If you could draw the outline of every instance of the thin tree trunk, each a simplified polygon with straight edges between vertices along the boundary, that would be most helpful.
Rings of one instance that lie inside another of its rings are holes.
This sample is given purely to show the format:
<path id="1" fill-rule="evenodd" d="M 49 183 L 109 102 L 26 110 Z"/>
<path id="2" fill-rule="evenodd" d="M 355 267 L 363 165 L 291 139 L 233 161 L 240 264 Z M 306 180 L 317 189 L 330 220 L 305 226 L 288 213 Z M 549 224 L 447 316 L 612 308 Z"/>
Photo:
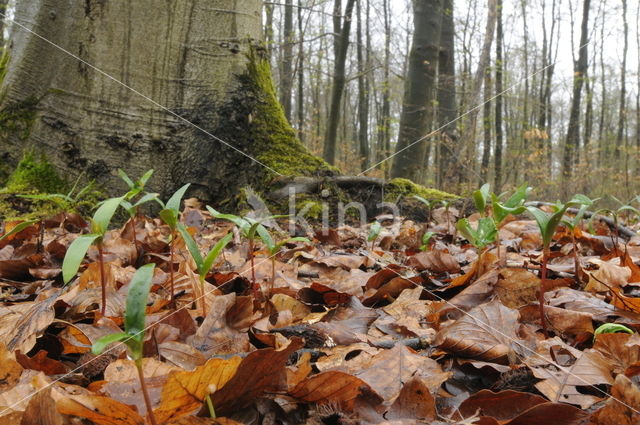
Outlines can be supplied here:
<path id="1" fill-rule="evenodd" d="M 396 153 L 391 170 L 391 178 L 399 177 L 419 181 L 424 164 L 422 163 L 426 150 L 426 146 L 431 140 L 417 141 L 424 136 L 429 128 L 435 94 L 435 80 L 439 56 L 439 41 L 441 30 L 443 0 L 417 0 L 413 1 L 414 27 L 407 74 L 405 81 L 405 88 Z"/>
<path id="2" fill-rule="evenodd" d="M 483 149 L 480 173 L 480 180 L 478 184 L 483 184 L 487 182 L 489 177 L 489 167 L 491 151 L 492 132 L 491 130 L 492 124 L 491 107 L 492 103 L 490 100 L 492 93 L 491 69 L 487 68 L 484 80 L 484 95 L 483 116 Z"/>
<path id="3" fill-rule="evenodd" d="M 305 75 L 304 77 L 305 66 L 304 33 L 302 7 L 303 0 L 298 0 L 298 14 L 297 12 L 299 38 L 298 55 L 298 64 L 297 68 L 298 76 L 298 85 L 296 102 L 297 110 L 298 137 L 304 144 L 304 122 L 305 118 L 304 97 Z"/>
<path id="4" fill-rule="evenodd" d="M 502 114 L 503 100 L 501 93 L 503 90 L 503 51 L 502 52 L 503 40 L 502 11 L 502 0 L 497 0 L 497 14 L 496 41 L 495 88 L 496 97 L 495 100 L 495 133 L 496 137 L 494 163 L 495 172 L 494 185 L 494 190 L 499 194 L 502 183 L 502 160 L 503 143 Z"/>
<path id="5" fill-rule="evenodd" d="M 484 78 L 484 74 L 489 64 L 491 48 L 493 42 L 497 17 L 497 5 L 496 0 L 488 0 L 487 16 L 483 43 L 478 63 L 470 89 L 469 104 L 471 108 L 475 108 L 478 103 L 480 91 Z M 469 170 L 475 170 L 475 139 L 478 109 L 473 109 L 467 116 L 464 124 L 465 132 L 464 140 L 467 140 L 465 148 L 467 153 L 464 156 L 464 166 Z"/>
<path id="6" fill-rule="evenodd" d="M 627 11 L 627 0 L 622 0 L 623 26 L 623 33 L 624 37 L 623 46 L 623 53 L 621 66 L 619 107 L 616 143 L 615 150 L 615 158 L 616 162 L 613 167 L 617 167 L 619 164 L 617 163 L 620 159 L 623 148 L 624 136 L 625 132 L 626 114 L 626 69 L 628 45 L 628 34 Z"/>
<path id="7" fill-rule="evenodd" d="M 293 46 L 294 42 L 293 19 L 293 9 L 292 0 L 286 0 L 284 8 L 284 44 L 282 50 L 282 58 L 280 78 L 280 100 L 287 120 L 291 122 L 292 104 L 293 78 Z"/>
<path id="8" fill-rule="evenodd" d="M 390 147 L 390 111 L 391 107 L 390 90 L 390 58 L 391 52 L 390 45 L 391 41 L 390 0 L 383 0 L 383 9 L 385 40 L 382 90 L 382 99 L 381 116 L 378 124 L 379 134 L 379 138 L 377 162 L 381 161 L 389 156 L 391 152 Z M 382 167 L 385 172 L 387 176 L 388 164 L 384 163 Z"/>
<path id="9" fill-rule="evenodd" d="M 271 61 L 274 42 L 273 17 L 274 5 L 269 3 L 264 4 L 266 19 L 264 33 L 264 37 L 266 45 L 268 57 Z"/>
<path id="10" fill-rule="evenodd" d="M 606 77 L 605 70 L 604 54 L 605 32 L 605 23 L 606 7 L 603 11 L 602 16 L 600 32 L 600 64 L 601 86 L 601 103 L 599 120 L 598 139 L 599 143 L 598 156 L 598 167 L 599 167 L 605 164 L 607 157 L 608 150 L 604 140 L 605 115 L 605 111 L 607 103 Z"/>
<path id="11" fill-rule="evenodd" d="M 340 27 L 340 32 L 335 45 L 336 49 L 333 81 L 332 85 L 330 106 L 324 145 L 324 159 L 331 164 L 335 164 L 337 148 L 337 132 L 340 120 L 341 101 L 345 84 L 345 71 L 346 57 L 348 48 L 352 14 L 354 5 L 354 0 L 348 0 L 346 5 L 344 19 L 341 24 L 335 26 L 336 20 L 334 16 L 334 26 Z M 336 0 L 336 5 L 340 4 L 340 0 Z"/>
<path id="12" fill-rule="evenodd" d="M 567 186 L 568 181 L 571 177 L 580 136 L 580 115 L 582 88 L 588 68 L 587 43 L 588 37 L 588 21 L 590 5 L 590 0 L 584 0 L 579 51 L 577 60 L 574 65 L 573 90 L 571 107 L 567 134 L 564 148 L 562 166 L 562 174 L 565 181 L 565 191 L 571 190 Z"/>
<path id="13" fill-rule="evenodd" d="M 455 31 L 453 14 L 454 10 L 454 0 L 444 0 L 443 9 L 443 18 L 441 31 L 438 67 L 438 90 L 437 94 L 438 108 L 438 126 L 443 128 L 439 136 L 437 168 L 437 185 L 441 188 L 447 187 L 453 179 L 454 173 L 459 172 L 459 167 L 452 166 L 455 161 L 455 157 L 459 152 L 457 128 L 456 123 L 452 123 L 457 116 L 455 62 L 454 39 Z"/>
<path id="14" fill-rule="evenodd" d="M 366 170 L 369 165 L 369 142 L 368 138 L 369 134 L 368 124 L 369 106 L 368 86 L 367 84 L 368 80 L 366 76 L 368 64 L 365 64 L 363 50 L 362 23 L 361 2 L 357 2 L 357 52 L 358 74 L 358 148 L 361 165 L 361 170 Z"/>

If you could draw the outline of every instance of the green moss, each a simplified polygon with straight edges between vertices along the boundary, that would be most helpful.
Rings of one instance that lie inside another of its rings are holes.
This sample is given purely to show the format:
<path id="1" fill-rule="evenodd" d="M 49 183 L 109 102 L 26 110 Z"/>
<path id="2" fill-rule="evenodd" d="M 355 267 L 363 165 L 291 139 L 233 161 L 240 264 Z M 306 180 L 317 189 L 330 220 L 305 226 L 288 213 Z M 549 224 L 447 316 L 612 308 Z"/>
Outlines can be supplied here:
<path id="1" fill-rule="evenodd" d="M 408 179 L 400 178 L 395 178 L 388 182 L 385 187 L 385 194 L 384 199 L 388 202 L 396 202 L 403 198 L 410 197 L 414 195 L 417 195 L 430 200 L 440 200 L 455 199 L 459 198 L 458 196 L 434 189 L 428 188 L 414 183 Z"/>
<path id="2" fill-rule="evenodd" d="M 323 210 L 323 203 L 316 199 L 307 195 L 297 195 L 296 198 L 296 211 L 298 212 L 302 211 L 307 208 L 309 208 L 304 215 L 304 217 L 314 220 L 318 220 L 322 218 Z"/>
<path id="3" fill-rule="evenodd" d="M 8 190 L 13 191 L 35 191 L 39 193 L 59 193 L 68 190 L 68 183 L 58 175 L 54 167 L 48 161 L 44 155 L 39 155 L 32 151 L 27 151 L 13 172 L 9 177 L 6 185 Z"/>
<path id="4" fill-rule="evenodd" d="M 285 117 L 284 112 L 279 102 L 273 85 L 269 63 L 252 51 L 248 62 L 247 71 L 248 79 L 258 99 L 255 108 L 255 116 L 251 117 L 250 124 L 251 137 L 256 145 L 256 158 L 262 163 L 281 174 L 291 176 L 314 176 L 322 173 L 337 174 L 339 169 L 331 166 L 320 158 L 310 153 L 299 140 Z"/>

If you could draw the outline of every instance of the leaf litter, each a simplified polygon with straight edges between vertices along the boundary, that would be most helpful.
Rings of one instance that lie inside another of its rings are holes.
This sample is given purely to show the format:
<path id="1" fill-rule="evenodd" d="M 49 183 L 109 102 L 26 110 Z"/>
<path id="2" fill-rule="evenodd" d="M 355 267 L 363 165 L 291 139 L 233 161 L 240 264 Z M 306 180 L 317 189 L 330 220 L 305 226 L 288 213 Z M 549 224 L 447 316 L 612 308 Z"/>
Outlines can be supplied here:
<path id="1" fill-rule="evenodd" d="M 143 368 L 156 420 L 163 424 L 427 423 L 448 424 L 637 424 L 640 420 L 640 339 L 636 333 L 593 334 L 602 323 L 622 323 L 634 331 L 640 329 L 638 239 L 614 247 L 610 239 L 576 232 L 581 257 L 576 271 L 568 229 L 561 228 L 554 238 L 547 280 L 539 279 L 542 241 L 532 220 L 513 216 L 500 230 L 501 253 L 493 245 L 481 254 L 461 240 L 450 223 L 443 225 L 443 209 L 433 211 L 436 221 L 420 225 L 406 220 L 400 226 L 384 228 L 379 244 L 367 243 L 367 226 L 335 228 L 306 242 L 292 241 L 271 259 L 260 242 L 253 244 L 255 264 L 252 271 L 247 244 L 228 221 L 212 220 L 210 214 L 191 201 L 180 218 L 204 253 L 231 231 L 236 234 L 200 285 L 197 268 L 182 238 L 172 240 L 171 229 L 159 219 L 137 215 L 135 222 L 105 233 L 103 243 L 107 304 L 105 316 L 100 315 L 100 274 L 97 251 L 90 248 L 73 283 L 62 286 L 62 261 L 69 245 L 88 228 L 82 217 L 63 215 L 31 224 L 0 242 L 0 375 L 0 422 L 65 424 L 78 417 L 97 424 L 143 425 L 148 417 L 135 368 L 122 344 L 99 356 L 90 354 L 92 344 L 105 335 L 122 331 L 125 300 L 132 275 L 144 263 L 156 263 L 147 310 Z M 537 302 L 541 283 L 545 286 L 546 315 L 550 336 L 544 338 Z M 422 232 L 436 231 L 431 244 L 420 251 Z M 170 273 L 173 277 L 175 303 L 171 303 Z"/>

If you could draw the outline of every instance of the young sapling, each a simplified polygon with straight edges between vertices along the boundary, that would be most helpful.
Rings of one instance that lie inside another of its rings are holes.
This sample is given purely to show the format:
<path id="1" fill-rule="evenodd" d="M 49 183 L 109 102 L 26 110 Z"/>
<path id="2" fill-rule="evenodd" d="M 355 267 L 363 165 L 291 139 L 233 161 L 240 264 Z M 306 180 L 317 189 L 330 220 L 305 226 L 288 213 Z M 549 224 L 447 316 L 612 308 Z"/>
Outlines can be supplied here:
<path id="1" fill-rule="evenodd" d="M 107 335 L 97 340 L 92 347 L 92 353 L 96 355 L 102 354 L 107 346 L 115 342 L 122 342 L 127 345 L 129 358 L 133 360 L 137 370 L 143 396 L 147 411 L 147 416 L 152 425 L 157 425 L 143 372 L 143 348 L 145 328 L 146 306 L 154 271 L 155 264 L 148 264 L 139 268 L 133 276 L 128 290 L 124 323 L 126 331 Z"/>
<path id="2" fill-rule="evenodd" d="M 576 230 L 580 224 L 586 212 L 598 199 L 593 200 L 583 195 L 575 195 L 580 197 L 583 201 L 583 203 L 574 217 L 570 218 L 565 216 L 562 220 L 562 224 L 569 229 L 573 248 L 572 250 L 574 262 L 575 276 L 576 282 L 580 284 L 580 273 L 581 271 L 578 244 L 575 235 Z"/>
<path id="3" fill-rule="evenodd" d="M 420 248 L 421 251 L 425 251 L 430 250 L 432 243 L 432 241 L 433 237 L 437 234 L 434 232 L 425 232 L 422 237 L 422 244 Z"/>
<path id="4" fill-rule="evenodd" d="M 179 219 L 180 211 L 180 206 L 182 198 L 191 184 L 187 183 L 177 190 L 165 204 L 157 198 L 153 198 L 161 205 L 162 209 L 159 214 L 161 218 L 170 228 L 169 253 L 170 257 L 169 266 L 170 280 L 171 304 L 175 305 L 174 274 L 174 246 Z"/>
<path id="5" fill-rule="evenodd" d="M 277 243 L 274 242 L 274 240 L 268 232 L 262 234 L 261 238 L 263 242 L 267 248 L 271 261 L 271 280 L 268 295 L 269 297 L 273 291 L 275 284 L 275 274 L 276 256 L 280 251 L 285 244 L 293 242 L 310 242 L 307 238 L 303 237 L 293 237 L 287 238 Z"/>
<path id="6" fill-rule="evenodd" d="M 196 265 L 199 276 L 199 280 L 202 291 L 202 295 L 204 295 L 204 284 L 206 277 L 213 265 L 216 259 L 233 237 L 232 232 L 226 235 L 216 243 L 212 249 L 207 254 L 203 259 L 195 239 L 191 235 L 186 227 L 183 223 L 177 223 L 177 229 L 185 242 L 187 248 Z M 204 297 L 202 300 L 202 312 L 204 318 L 206 315 L 206 311 Z"/>
<path id="7" fill-rule="evenodd" d="M 106 280 L 104 267 L 103 248 L 103 239 L 108 229 L 111 220 L 115 212 L 124 198 L 119 197 L 107 199 L 99 206 L 91 220 L 91 233 L 77 237 L 68 248 L 64 258 L 62 268 L 63 280 L 66 285 L 74 278 L 90 246 L 95 245 L 98 251 L 98 255 L 102 294 L 101 316 L 105 316 L 106 312 Z"/>
<path id="8" fill-rule="evenodd" d="M 539 307 L 544 337 L 548 337 L 547 325 L 544 313 L 544 307 L 545 301 L 544 297 L 545 291 L 545 285 L 547 277 L 547 267 L 550 256 L 550 248 L 553 236 L 567 209 L 573 206 L 582 204 L 586 201 L 582 195 L 578 195 L 566 204 L 558 202 L 553 206 L 553 212 L 548 213 L 536 207 L 526 207 L 527 211 L 533 216 L 539 227 L 543 242 L 543 256 L 540 274 L 541 281 L 539 295 Z"/>
<path id="9" fill-rule="evenodd" d="M 142 197 L 132 204 L 133 200 L 144 188 L 147 182 L 153 174 L 154 170 L 148 170 L 141 178 L 134 182 L 123 170 L 118 169 L 118 173 L 122 180 L 126 183 L 130 190 L 124 195 L 124 199 L 121 203 L 121 205 L 127 212 L 130 217 L 130 221 L 133 232 L 133 241 L 137 253 L 140 253 L 140 249 L 136 234 L 136 218 L 138 214 L 138 210 L 140 206 L 146 203 L 157 199 L 158 194 L 154 193 L 145 193 Z"/>
<path id="10" fill-rule="evenodd" d="M 379 236 L 382 229 L 381 223 L 380 222 L 376 220 L 371 224 L 367 239 L 367 241 L 371 243 L 371 251 L 373 251 L 375 244 L 375 243 Z"/>

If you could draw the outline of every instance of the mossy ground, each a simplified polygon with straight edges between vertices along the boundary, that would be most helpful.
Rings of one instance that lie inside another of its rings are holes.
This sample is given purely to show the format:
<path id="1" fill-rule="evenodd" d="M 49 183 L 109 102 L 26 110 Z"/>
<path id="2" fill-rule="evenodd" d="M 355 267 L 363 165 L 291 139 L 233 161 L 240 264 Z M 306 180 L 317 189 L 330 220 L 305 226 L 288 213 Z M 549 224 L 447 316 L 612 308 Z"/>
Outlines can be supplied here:
<path id="1" fill-rule="evenodd" d="M 54 167 L 49 162 L 44 155 L 31 151 L 27 151 L 17 166 L 8 177 L 4 186 L 0 190 L 0 220 L 19 220 L 50 217 L 61 211 L 87 213 L 104 197 L 101 191 L 89 188 L 80 200 L 69 201 L 59 198 L 53 198 L 49 200 L 24 198 L 23 195 L 66 194 L 70 189 L 69 183 L 58 175 Z"/>
<path id="2" fill-rule="evenodd" d="M 384 200 L 387 202 L 399 202 L 404 198 L 408 198 L 416 195 L 429 200 L 447 200 L 458 199 L 459 197 L 455 195 L 435 189 L 425 187 L 417 184 L 407 179 L 401 178 L 396 178 L 389 181 L 385 187 L 385 193 Z"/>

